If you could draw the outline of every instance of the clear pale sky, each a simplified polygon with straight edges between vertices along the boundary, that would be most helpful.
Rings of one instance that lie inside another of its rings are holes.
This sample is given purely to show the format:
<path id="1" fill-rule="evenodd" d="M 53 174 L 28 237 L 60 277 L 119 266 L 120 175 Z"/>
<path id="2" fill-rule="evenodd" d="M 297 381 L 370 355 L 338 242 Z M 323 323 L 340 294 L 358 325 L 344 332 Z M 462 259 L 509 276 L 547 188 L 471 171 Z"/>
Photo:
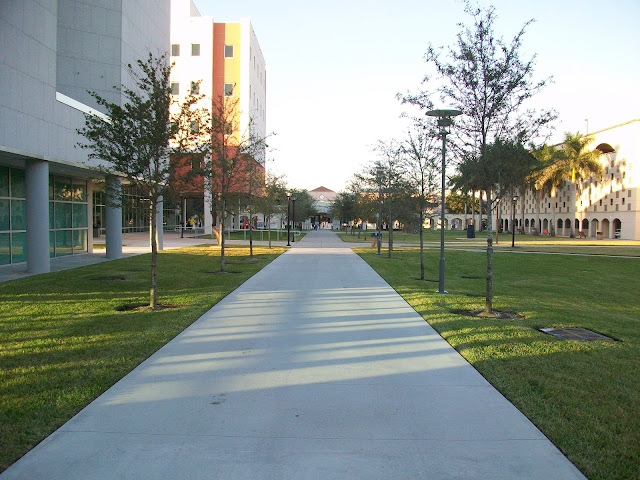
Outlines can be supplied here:
<path id="1" fill-rule="evenodd" d="M 454 44 L 459 22 L 470 25 L 471 17 L 463 12 L 463 4 L 456 0 L 369 0 L 333 0 L 314 2 L 302 0 L 236 0 L 228 2 L 193 0 L 201 13 L 221 22 L 250 18 L 267 64 L 267 130 L 278 133 L 268 144 L 273 147 L 268 168 L 285 175 L 290 187 L 312 189 L 321 185 L 336 191 L 342 190 L 352 175 L 376 155 L 371 149 L 378 140 L 401 139 L 408 126 L 408 121 L 399 117 L 404 108 L 395 98 L 397 92 L 417 91 L 427 70 L 423 58 L 429 44 L 446 46 Z M 551 141 L 559 141 L 566 131 L 586 133 L 595 131 L 640 117 L 640 64 L 638 60 L 640 7 L 639 0 L 616 0 L 610 3 L 588 0 L 541 0 L 526 2 L 480 0 L 480 6 L 495 5 L 497 13 L 496 32 L 508 42 L 529 18 L 537 20 L 527 28 L 523 44 L 524 59 L 537 54 L 536 78 L 553 76 L 554 82 L 535 98 L 535 106 L 556 108 L 560 120 Z"/>

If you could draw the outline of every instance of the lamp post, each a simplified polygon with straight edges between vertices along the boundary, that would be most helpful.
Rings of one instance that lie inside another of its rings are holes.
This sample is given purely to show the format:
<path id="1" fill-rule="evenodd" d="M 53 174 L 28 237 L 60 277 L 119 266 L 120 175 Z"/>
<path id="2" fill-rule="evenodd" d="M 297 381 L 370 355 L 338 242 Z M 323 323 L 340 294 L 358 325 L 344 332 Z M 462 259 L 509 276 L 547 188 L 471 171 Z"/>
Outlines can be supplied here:
<path id="1" fill-rule="evenodd" d="M 290 217 L 291 197 L 291 192 L 286 191 L 286 195 L 288 200 L 287 209 L 287 246 L 291 246 L 290 241 Z"/>
<path id="2" fill-rule="evenodd" d="M 437 293 L 444 294 L 448 293 L 444 289 L 444 282 L 445 260 L 444 254 L 445 204 L 445 167 L 446 145 L 446 137 L 448 133 L 447 128 L 453 124 L 452 118 L 463 113 L 458 110 L 432 110 L 425 113 L 428 116 L 438 117 L 437 125 L 440 129 L 439 133 L 442 138 L 442 174 L 441 197 L 441 237 L 439 271 L 439 288 Z"/>
<path id="3" fill-rule="evenodd" d="M 382 182 L 383 166 L 376 166 L 376 173 L 378 184 L 379 209 L 378 215 L 377 230 L 378 230 L 377 235 L 377 255 L 381 255 L 381 225 L 382 205 L 381 188 Z"/>
<path id="4" fill-rule="evenodd" d="M 291 197 L 292 203 L 292 220 L 294 232 L 293 231 L 292 242 L 296 243 L 295 242 L 295 203 L 297 199 L 297 196 L 293 196 Z"/>
<path id="5" fill-rule="evenodd" d="M 512 201 L 512 249 L 515 245 L 515 209 L 518 198 L 518 196 L 513 194 Z"/>

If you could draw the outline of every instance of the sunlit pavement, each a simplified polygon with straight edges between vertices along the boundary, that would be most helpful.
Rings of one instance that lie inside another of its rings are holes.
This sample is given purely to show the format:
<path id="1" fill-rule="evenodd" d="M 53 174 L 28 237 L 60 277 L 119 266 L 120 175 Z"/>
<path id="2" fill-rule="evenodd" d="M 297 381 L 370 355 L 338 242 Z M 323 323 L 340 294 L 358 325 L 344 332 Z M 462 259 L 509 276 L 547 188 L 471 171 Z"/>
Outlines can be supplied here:
<path id="1" fill-rule="evenodd" d="M 16 479 L 430 479 L 575 479 L 584 477 L 522 414 L 499 394 L 416 313 L 392 288 L 330 231 L 314 231 L 266 267 L 6 471 L 1 480 Z"/>

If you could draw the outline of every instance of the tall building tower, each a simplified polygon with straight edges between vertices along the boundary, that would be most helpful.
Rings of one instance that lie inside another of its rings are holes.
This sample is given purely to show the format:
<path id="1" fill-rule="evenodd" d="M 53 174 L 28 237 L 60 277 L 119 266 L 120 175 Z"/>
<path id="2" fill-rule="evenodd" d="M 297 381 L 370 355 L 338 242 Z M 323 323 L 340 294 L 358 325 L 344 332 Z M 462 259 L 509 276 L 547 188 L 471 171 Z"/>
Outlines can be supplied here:
<path id="1" fill-rule="evenodd" d="M 94 203 L 105 179 L 90 167 L 97 164 L 88 161 L 86 151 L 75 147 L 80 138 L 75 130 L 84 127 L 84 113 L 104 114 L 87 91 L 95 91 L 110 102 L 122 103 L 121 93 L 111 87 L 131 82 L 124 66 L 147 57 L 149 51 L 155 55 L 166 53 L 169 45 L 170 0 L 138 0 L 111 2 L 92 0 L 60 0 L 49 2 L 2 0 L 0 4 L 0 170 L 0 265 L 26 262 L 28 272 L 41 273 L 50 271 L 50 258 L 92 251 L 91 225 L 98 223 L 101 229 L 107 228 L 107 256 L 116 257 L 121 254 L 122 209 Z"/>
<path id="2" fill-rule="evenodd" d="M 218 102 L 223 99 L 235 100 L 240 132 L 246 132 L 251 127 L 252 134 L 259 138 L 264 138 L 266 134 L 266 71 L 264 58 L 250 21 L 247 18 L 234 23 L 216 23 L 212 17 L 202 16 L 192 0 L 171 0 L 171 50 L 174 67 L 172 71 L 172 92 L 178 96 L 187 96 L 200 81 L 197 93 L 205 96 L 205 102 L 202 106 L 211 108 L 212 102 Z M 204 217 L 205 233 L 211 233 L 212 220 L 208 203 L 201 186 L 196 189 L 181 187 L 183 218 L 188 218 L 191 214 L 185 210 L 186 199 L 203 198 L 202 213 Z M 264 153 L 255 159 L 264 166 Z"/>

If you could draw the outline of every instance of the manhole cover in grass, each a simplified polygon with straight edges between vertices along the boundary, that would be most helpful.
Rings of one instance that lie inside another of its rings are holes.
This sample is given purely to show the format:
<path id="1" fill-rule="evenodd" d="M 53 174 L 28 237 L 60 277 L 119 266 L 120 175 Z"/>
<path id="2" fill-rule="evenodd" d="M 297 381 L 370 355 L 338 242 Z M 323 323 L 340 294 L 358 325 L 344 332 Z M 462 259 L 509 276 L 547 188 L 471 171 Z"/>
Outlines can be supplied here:
<path id="1" fill-rule="evenodd" d="M 96 277 L 92 278 L 92 280 L 103 281 L 125 280 L 125 276 L 102 276 L 100 277 Z"/>
<path id="2" fill-rule="evenodd" d="M 461 274 L 461 278 L 466 279 L 476 279 L 478 280 L 485 279 L 485 277 L 480 276 L 462 275 Z"/>
<path id="3" fill-rule="evenodd" d="M 541 328 L 540 331 L 554 336 L 561 339 L 568 340 L 578 340 L 582 341 L 597 340 L 613 340 L 612 338 L 602 335 L 584 328 L 561 328 L 557 329 L 549 328 Z"/>

